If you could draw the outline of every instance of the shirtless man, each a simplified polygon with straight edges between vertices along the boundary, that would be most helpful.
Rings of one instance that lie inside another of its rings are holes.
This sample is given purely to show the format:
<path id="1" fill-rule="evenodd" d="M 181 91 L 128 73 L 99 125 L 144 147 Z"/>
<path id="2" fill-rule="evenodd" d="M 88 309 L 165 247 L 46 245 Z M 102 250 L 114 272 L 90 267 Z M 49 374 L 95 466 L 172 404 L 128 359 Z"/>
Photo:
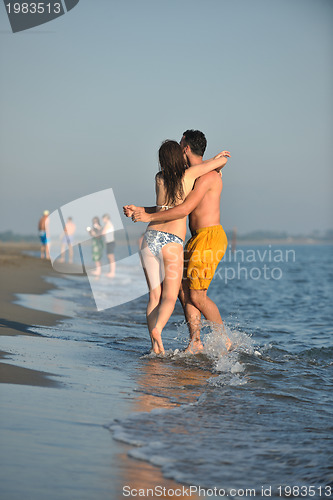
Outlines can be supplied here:
<path id="1" fill-rule="evenodd" d="M 49 211 L 45 210 L 42 217 L 41 217 L 39 221 L 38 226 L 39 235 L 41 243 L 41 258 L 43 259 L 45 258 L 50 259 L 49 251 L 48 246 L 48 227 L 47 220 L 49 215 Z"/>
<path id="2" fill-rule="evenodd" d="M 69 263 L 73 263 L 73 244 L 74 234 L 76 230 L 76 227 L 72 219 L 72 217 L 68 217 L 66 222 L 64 231 L 61 237 L 61 252 L 60 252 L 62 256 L 59 260 L 59 262 L 64 262 L 65 260 L 65 253 L 68 246 L 68 248 Z"/>
<path id="3" fill-rule="evenodd" d="M 201 313 L 209 321 L 222 326 L 220 330 L 224 331 L 223 322 L 218 307 L 207 295 L 207 291 L 216 269 L 227 248 L 227 238 L 220 222 L 220 200 L 222 189 L 222 177 L 220 172 L 214 171 L 206 174 L 197 179 L 193 189 L 182 204 L 168 210 L 148 214 L 143 207 L 138 207 L 128 206 L 129 211 L 133 207 L 132 218 L 135 221 L 149 222 L 154 221 L 168 221 L 181 218 L 189 215 L 189 226 L 193 237 L 186 243 L 184 259 L 184 273 L 186 277 L 183 281 L 179 296 L 184 309 L 185 315 L 190 331 L 190 342 L 187 350 L 193 353 L 200 351 L 203 347 L 200 337 L 200 325 Z M 180 144 L 190 166 L 200 164 L 207 144 L 204 134 L 200 131 L 188 130 L 183 135 Z M 231 347 L 231 341 L 227 339 L 227 349 Z"/>

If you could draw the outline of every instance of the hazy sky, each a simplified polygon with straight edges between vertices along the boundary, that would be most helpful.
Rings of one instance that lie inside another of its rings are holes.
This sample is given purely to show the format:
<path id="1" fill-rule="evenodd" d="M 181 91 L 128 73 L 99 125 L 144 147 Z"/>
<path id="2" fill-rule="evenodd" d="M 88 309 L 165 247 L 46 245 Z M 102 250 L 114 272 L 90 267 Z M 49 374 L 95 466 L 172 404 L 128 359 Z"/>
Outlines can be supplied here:
<path id="1" fill-rule="evenodd" d="M 333 0 L 81 0 L 74 9 L 55 21 L 27 31 L 12 34 L 3 3 L 0 7 L 1 79 L 1 145 L 0 232 L 7 230 L 23 233 L 35 233 L 38 219 L 45 207 L 51 211 L 82 196 L 112 187 L 119 206 L 128 203 L 154 205 L 154 177 L 158 168 L 157 153 L 161 141 L 168 138 L 178 140 L 187 128 L 200 128 L 208 138 L 207 158 L 224 149 L 231 150 L 232 158 L 225 167 L 223 178 L 222 223 L 226 230 L 236 226 L 243 233 L 257 229 L 285 230 L 295 233 L 332 228 L 332 104 Z"/>

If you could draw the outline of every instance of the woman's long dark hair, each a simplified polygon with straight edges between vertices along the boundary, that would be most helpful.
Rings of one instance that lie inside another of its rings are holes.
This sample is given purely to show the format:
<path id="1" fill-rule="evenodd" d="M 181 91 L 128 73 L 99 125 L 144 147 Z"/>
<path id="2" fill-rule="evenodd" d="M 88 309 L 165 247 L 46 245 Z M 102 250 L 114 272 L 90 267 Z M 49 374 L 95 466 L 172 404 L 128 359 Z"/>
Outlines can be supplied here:
<path id="1" fill-rule="evenodd" d="M 159 157 L 160 169 L 163 179 L 166 192 L 166 205 L 173 205 L 183 197 L 183 189 L 182 182 L 186 167 L 186 165 L 182 150 L 180 146 L 176 141 L 166 140 L 162 144 L 159 150 Z"/>

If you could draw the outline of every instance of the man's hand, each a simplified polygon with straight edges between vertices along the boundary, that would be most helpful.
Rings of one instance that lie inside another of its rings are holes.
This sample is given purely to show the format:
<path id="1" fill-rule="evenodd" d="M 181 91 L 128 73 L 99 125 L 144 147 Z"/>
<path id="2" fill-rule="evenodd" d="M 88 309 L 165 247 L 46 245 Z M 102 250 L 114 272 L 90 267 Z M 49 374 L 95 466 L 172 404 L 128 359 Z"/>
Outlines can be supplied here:
<path id="1" fill-rule="evenodd" d="M 127 217 L 131 217 L 133 213 L 134 210 L 138 208 L 134 205 L 125 205 L 123 208 L 124 215 Z"/>
<path id="2" fill-rule="evenodd" d="M 145 207 L 135 207 L 132 213 L 131 218 L 132 216 L 132 221 L 135 222 L 141 221 L 142 222 L 150 222 L 151 220 L 151 215 L 147 213 L 146 212 L 144 208 Z"/>

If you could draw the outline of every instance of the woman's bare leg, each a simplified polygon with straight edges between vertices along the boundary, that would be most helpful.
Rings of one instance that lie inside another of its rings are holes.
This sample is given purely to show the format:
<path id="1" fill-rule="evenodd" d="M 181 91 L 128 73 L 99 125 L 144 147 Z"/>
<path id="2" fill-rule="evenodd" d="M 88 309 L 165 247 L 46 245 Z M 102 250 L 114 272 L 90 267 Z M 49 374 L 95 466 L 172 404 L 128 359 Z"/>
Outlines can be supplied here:
<path id="1" fill-rule="evenodd" d="M 160 302 L 162 289 L 160 275 L 160 263 L 158 259 L 152 255 L 148 248 L 144 244 L 140 256 L 145 276 L 149 290 L 149 298 L 147 306 L 146 315 L 147 324 L 153 349 L 154 345 L 154 341 L 152 337 L 152 330 L 155 326 L 158 313 L 158 309 Z"/>
<path id="2" fill-rule="evenodd" d="M 163 353 L 164 349 L 161 336 L 162 332 L 174 309 L 178 294 L 182 276 L 183 264 L 183 250 L 182 246 L 176 243 L 169 243 L 162 248 L 162 255 L 165 275 L 163 280 L 161 300 L 158 312 L 156 323 L 151 333 L 154 343 L 153 350 L 157 353 Z"/>
<path id="3" fill-rule="evenodd" d="M 146 315 L 147 324 L 151 340 L 152 350 L 154 346 L 154 340 L 152 336 L 152 331 L 156 324 L 157 319 L 158 315 L 158 309 L 160 304 L 161 294 L 161 289 L 155 289 L 149 292 L 149 298 L 147 306 Z"/>

